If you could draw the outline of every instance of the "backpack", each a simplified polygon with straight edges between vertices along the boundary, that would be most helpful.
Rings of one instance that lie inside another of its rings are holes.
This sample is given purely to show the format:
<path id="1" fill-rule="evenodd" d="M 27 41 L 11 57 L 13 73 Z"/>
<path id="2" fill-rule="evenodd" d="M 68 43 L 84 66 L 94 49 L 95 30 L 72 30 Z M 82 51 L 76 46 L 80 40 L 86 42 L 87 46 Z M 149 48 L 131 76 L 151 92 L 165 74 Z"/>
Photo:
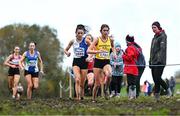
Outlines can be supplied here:
<path id="1" fill-rule="evenodd" d="M 141 50 L 139 50 L 139 48 L 134 45 L 133 46 L 135 47 L 139 54 L 137 60 L 135 60 L 136 64 L 137 65 L 139 65 L 136 67 L 140 67 L 145 68 L 146 63 L 145 58 Z"/>

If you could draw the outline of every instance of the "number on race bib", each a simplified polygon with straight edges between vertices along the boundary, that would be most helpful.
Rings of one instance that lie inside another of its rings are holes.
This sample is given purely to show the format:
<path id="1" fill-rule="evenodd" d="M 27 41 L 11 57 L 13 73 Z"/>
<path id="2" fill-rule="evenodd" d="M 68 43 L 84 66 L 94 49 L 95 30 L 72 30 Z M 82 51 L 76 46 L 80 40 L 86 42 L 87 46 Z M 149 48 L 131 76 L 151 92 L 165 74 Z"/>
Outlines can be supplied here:
<path id="1" fill-rule="evenodd" d="M 29 64 L 29 66 L 36 66 L 36 61 L 30 61 Z"/>
<path id="2" fill-rule="evenodd" d="M 100 56 L 101 57 L 106 58 L 110 55 L 109 54 L 108 52 L 104 52 L 99 54 Z"/>
<path id="3" fill-rule="evenodd" d="M 75 51 L 75 56 L 80 57 L 84 56 L 85 55 L 84 52 L 84 48 L 76 48 Z"/>
<path id="4" fill-rule="evenodd" d="M 84 54 L 83 52 L 77 52 L 75 53 L 77 57 L 81 57 L 85 55 Z"/>
<path id="5" fill-rule="evenodd" d="M 11 63 L 15 65 L 18 65 L 19 63 L 19 59 L 13 59 Z"/>

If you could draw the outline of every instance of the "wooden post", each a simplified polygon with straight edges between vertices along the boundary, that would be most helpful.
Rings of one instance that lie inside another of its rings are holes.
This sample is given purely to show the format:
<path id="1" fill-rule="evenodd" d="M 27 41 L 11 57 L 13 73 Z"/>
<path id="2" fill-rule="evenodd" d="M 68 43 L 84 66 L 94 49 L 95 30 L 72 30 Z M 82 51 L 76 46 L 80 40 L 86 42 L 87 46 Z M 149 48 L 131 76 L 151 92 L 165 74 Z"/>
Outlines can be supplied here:
<path id="1" fill-rule="evenodd" d="M 59 84 L 60 88 L 60 98 L 62 98 L 62 85 L 61 84 L 62 82 L 60 80 Z"/>
<path id="2" fill-rule="evenodd" d="M 70 73 L 69 75 L 69 88 L 70 86 L 69 91 L 69 98 L 72 99 L 72 79 Z"/>

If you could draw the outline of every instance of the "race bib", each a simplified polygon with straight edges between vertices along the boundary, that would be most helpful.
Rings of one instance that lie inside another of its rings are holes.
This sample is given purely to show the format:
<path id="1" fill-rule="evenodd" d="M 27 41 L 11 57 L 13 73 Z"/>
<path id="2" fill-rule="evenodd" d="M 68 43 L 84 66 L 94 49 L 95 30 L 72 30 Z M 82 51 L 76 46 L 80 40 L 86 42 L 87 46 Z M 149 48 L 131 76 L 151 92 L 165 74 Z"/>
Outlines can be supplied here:
<path id="1" fill-rule="evenodd" d="M 79 48 L 81 47 L 75 49 L 75 56 L 80 57 L 84 56 L 85 55 L 84 52 L 84 48 Z"/>
<path id="2" fill-rule="evenodd" d="M 36 60 L 31 60 L 30 62 L 29 60 L 28 66 L 31 66 L 35 67 L 36 65 Z"/>
<path id="3" fill-rule="evenodd" d="M 19 65 L 19 59 L 14 59 L 10 62 L 15 65 Z"/>
<path id="4" fill-rule="evenodd" d="M 30 60 L 28 63 L 28 71 L 34 73 L 35 71 L 36 64 L 36 60 Z"/>
<path id="5" fill-rule="evenodd" d="M 103 53 L 99 53 L 99 56 L 103 58 L 108 58 L 109 57 L 109 53 L 107 52 L 101 52 Z"/>

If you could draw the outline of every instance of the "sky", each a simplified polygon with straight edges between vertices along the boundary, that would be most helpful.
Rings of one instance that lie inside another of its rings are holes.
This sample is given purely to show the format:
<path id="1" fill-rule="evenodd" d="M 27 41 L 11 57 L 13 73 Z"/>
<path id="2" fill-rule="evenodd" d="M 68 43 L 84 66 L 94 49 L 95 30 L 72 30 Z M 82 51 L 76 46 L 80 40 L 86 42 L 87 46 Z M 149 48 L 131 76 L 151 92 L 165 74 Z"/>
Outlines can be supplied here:
<path id="1" fill-rule="evenodd" d="M 120 43 L 123 49 L 127 48 L 126 47 L 125 38 L 127 34 L 134 35 L 136 42 L 141 45 L 147 64 L 149 60 L 150 48 L 151 43 L 154 33 L 152 32 L 151 25 L 154 21 L 159 21 L 162 27 L 165 31 L 167 35 L 167 64 L 180 64 L 180 53 L 177 51 L 180 51 L 180 32 L 179 34 L 180 28 L 180 1 L 178 0 L 0 0 L 0 28 L 10 24 L 18 23 L 22 23 L 31 25 L 33 24 L 37 24 L 41 26 L 48 25 L 58 31 L 58 37 L 64 48 L 65 48 L 70 40 L 75 38 L 75 29 L 78 24 L 82 24 L 86 25 L 90 27 L 90 32 L 94 37 L 98 37 L 100 34 L 99 30 L 102 24 L 108 24 L 110 27 L 110 32 L 114 37 L 115 41 Z M 165 68 L 163 75 L 164 79 L 174 75 L 177 70 L 180 70 L 180 66 L 170 66 Z M 152 82 L 151 70 L 147 67 L 144 72 L 142 76 L 141 83 L 146 80 Z M 65 57 L 63 67 L 72 66 L 72 57 Z M 70 51 L 72 52 L 72 48 Z"/>

